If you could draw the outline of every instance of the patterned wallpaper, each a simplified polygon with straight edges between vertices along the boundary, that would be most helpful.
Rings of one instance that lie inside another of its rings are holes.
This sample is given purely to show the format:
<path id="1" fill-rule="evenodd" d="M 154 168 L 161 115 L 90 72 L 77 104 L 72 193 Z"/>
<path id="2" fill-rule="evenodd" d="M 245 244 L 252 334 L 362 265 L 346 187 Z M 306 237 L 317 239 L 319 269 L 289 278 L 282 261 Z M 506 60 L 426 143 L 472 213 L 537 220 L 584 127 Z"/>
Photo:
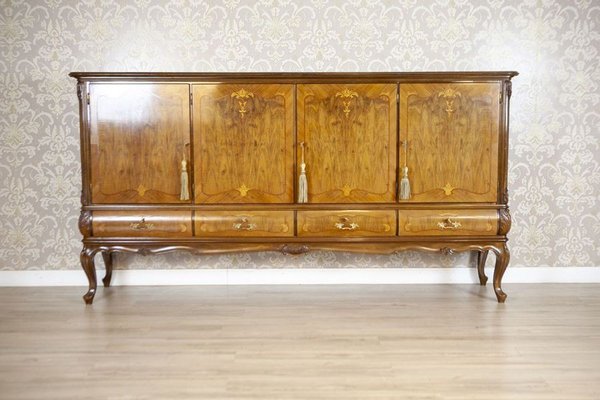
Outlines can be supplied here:
<path id="1" fill-rule="evenodd" d="M 372 71 L 473 70 L 517 70 L 522 74 L 513 81 L 509 184 L 514 227 L 509 235 L 513 266 L 600 266 L 600 3 L 596 0 L 510 0 L 298 1 L 102 0 L 0 0 L 0 270 L 79 269 L 80 236 L 78 229 L 80 178 L 78 123 L 75 81 L 66 76 L 72 71 Z M 318 252 L 298 257 L 287 257 L 274 253 L 197 257 L 181 254 L 153 257 L 123 256 L 117 261 L 121 268 L 198 268 L 466 266 L 466 256 L 435 256 L 409 252 L 390 256 L 374 256 Z"/>

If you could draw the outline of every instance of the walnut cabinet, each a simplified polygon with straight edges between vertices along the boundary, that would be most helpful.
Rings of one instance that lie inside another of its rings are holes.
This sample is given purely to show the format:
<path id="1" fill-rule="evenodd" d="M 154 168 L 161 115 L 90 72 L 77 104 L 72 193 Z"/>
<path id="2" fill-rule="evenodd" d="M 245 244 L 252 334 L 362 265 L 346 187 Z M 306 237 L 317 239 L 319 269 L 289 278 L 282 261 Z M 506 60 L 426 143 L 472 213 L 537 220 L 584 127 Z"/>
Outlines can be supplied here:
<path id="1" fill-rule="evenodd" d="M 320 249 L 387 254 L 403 250 L 419 250 L 446 253 L 468 251 L 473 254 L 481 285 L 487 284 L 483 266 L 490 251 L 497 255 L 492 285 L 499 303 L 507 298 L 500 285 L 509 260 L 506 236 L 510 228 L 507 187 L 507 156 L 511 79 L 517 72 L 348 73 L 74 73 L 80 104 L 82 175 L 82 207 L 79 224 L 83 239 L 81 262 L 90 286 L 83 299 L 91 305 L 97 289 L 94 255 L 101 253 L 107 267 L 103 285 L 110 286 L 113 254 L 123 252 L 150 254 L 182 250 L 200 254 L 243 251 L 278 251 L 289 255 Z M 408 178 L 410 193 L 404 190 Z"/>

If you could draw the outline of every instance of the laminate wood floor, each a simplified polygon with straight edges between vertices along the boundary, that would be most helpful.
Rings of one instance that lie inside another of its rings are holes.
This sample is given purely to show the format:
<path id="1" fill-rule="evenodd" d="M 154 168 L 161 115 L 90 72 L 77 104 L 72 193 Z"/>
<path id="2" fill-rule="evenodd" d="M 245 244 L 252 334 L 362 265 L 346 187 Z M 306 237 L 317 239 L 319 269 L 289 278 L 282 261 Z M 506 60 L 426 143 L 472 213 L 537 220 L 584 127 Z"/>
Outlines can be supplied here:
<path id="1" fill-rule="evenodd" d="M 0 288 L 0 399 L 343 399 L 561 399 L 600 399 L 600 285 L 566 284 L 504 285 L 509 297 L 506 304 L 497 304 L 491 288 L 472 285 L 270 286 L 120 287 L 99 290 L 93 306 L 86 307 L 80 299 L 84 288 Z"/>

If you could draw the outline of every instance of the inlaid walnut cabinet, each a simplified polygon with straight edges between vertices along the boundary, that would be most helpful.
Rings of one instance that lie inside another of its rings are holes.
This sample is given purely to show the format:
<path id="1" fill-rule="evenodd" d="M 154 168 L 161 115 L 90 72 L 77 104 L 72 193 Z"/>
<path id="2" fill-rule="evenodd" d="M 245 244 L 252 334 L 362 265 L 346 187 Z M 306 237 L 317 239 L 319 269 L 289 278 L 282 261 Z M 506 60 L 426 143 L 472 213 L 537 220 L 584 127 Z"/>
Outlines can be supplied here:
<path id="1" fill-rule="evenodd" d="M 81 262 L 90 284 L 84 302 L 91 304 L 97 289 L 94 255 L 101 253 L 107 267 L 103 285 L 110 285 L 114 252 L 150 254 L 182 250 L 200 254 L 246 251 L 278 251 L 289 255 L 320 249 L 372 253 L 390 253 L 403 250 L 420 250 L 445 253 L 473 251 L 481 285 L 487 282 L 483 267 L 490 250 L 496 255 L 493 285 L 499 303 L 507 298 L 500 285 L 510 258 L 506 243 L 511 221 L 507 201 L 507 154 L 511 79 L 517 72 L 328 73 L 112 73 L 74 72 L 69 75 L 77 79 L 80 105 L 81 148 L 83 183 L 80 228 L 84 238 Z M 404 190 L 406 168 L 410 193 Z"/>

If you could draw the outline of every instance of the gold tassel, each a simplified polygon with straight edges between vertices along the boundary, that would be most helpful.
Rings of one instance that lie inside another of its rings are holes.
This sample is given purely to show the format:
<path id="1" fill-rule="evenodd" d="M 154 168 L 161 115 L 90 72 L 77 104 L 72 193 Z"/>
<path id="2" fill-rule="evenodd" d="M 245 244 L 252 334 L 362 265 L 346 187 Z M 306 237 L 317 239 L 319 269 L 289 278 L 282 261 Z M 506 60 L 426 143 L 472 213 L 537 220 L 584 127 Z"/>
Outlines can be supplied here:
<path id="1" fill-rule="evenodd" d="M 298 184 L 298 203 L 306 203 L 308 200 L 308 190 L 306 172 L 306 165 L 304 159 L 304 142 L 300 142 L 301 150 L 301 157 L 300 172 Z"/>
<path id="2" fill-rule="evenodd" d="M 180 200 L 188 200 L 190 199 L 189 188 L 189 181 L 187 169 L 187 162 L 184 157 L 181 163 L 181 180 L 180 178 L 181 185 L 180 196 Z"/>
<path id="3" fill-rule="evenodd" d="M 403 174 L 400 185 L 400 199 L 402 200 L 406 200 L 410 199 L 411 194 L 410 183 L 408 177 L 408 166 L 407 168 L 406 166 L 402 168 L 403 172 Z"/>
<path id="4" fill-rule="evenodd" d="M 411 195 L 411 191 L 410 184 L 408 176 L 407 157 L 407 141 L 405 141 L 402 143 L 405 149 L 404 166 L 402 169 L 403 173 L 400 184 L 400 191 L 399 196 L 401 200 L 406 200 L 410 199 Z"/>

